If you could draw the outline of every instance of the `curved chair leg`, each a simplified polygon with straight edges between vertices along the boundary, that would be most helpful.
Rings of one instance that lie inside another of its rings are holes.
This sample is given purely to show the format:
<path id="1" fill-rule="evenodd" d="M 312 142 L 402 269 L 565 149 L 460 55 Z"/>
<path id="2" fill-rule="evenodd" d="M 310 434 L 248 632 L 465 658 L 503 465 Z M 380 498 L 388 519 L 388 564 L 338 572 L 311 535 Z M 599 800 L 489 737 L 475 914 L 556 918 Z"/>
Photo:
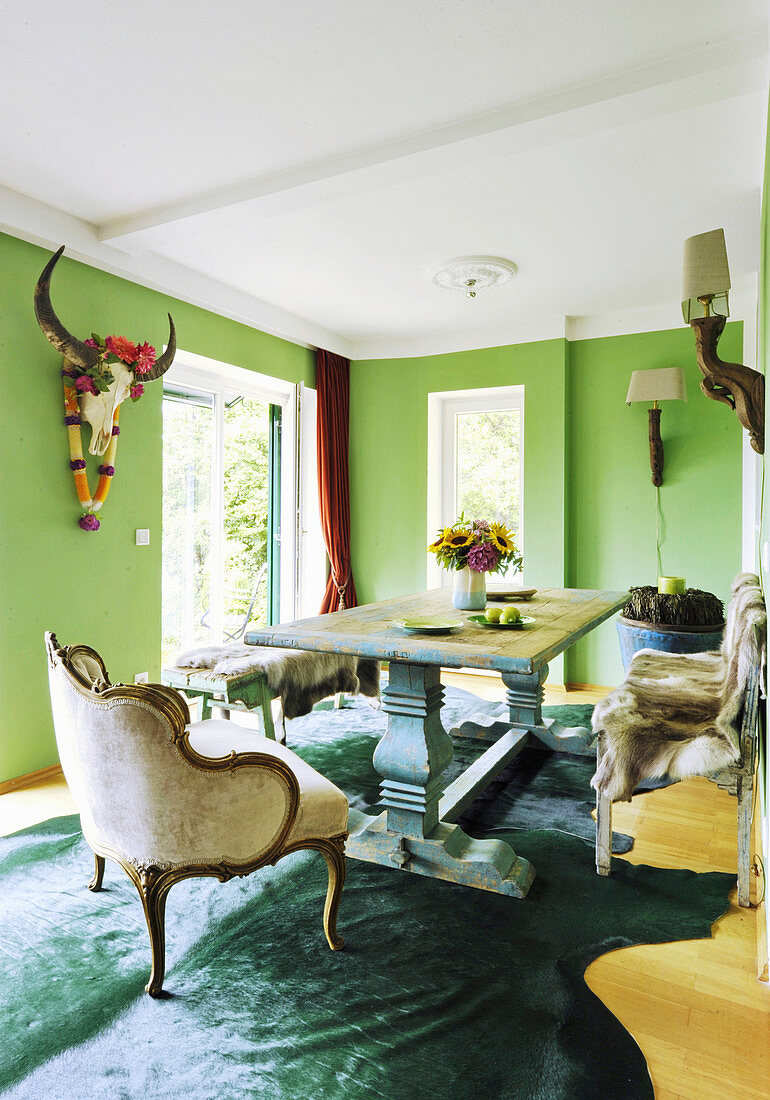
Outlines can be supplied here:
<path id="1" fill-rule="evenodd" d="M 326 861 L 328 870 L 328 886 L 323 917 L 324 931 L 331 950 L 335 951 L 340 950 L 344 947 L 344 941 L 336 932 L 336 922 L 339 905 L 346 874 L 346 866 L 344 850 L 345 838 L 341 837 L 324 842 L 320 842 L 318 846 Z"/>
<path id="2" fill-rule="evenodd" d="M 95 868 L 93 877 L 88 884 L 88 888 L 95 892 L 101 891 L 105 866 L 105 858 L 95 853 L 94 857 L 95 861 Z"/>
<path id="3" fill-rule="evenodd" d="M 152 964 L 150 978 L 144 989 L 151 997 L 161 996 L 165 970 L 165 907 L 168 891 L 175 880 L 172 875 L 162 873 L 152 868 L 139 872 L 138 877 L 131 876 L 136 885 L 141 897 L 147 924 L 150 942 Z"/>

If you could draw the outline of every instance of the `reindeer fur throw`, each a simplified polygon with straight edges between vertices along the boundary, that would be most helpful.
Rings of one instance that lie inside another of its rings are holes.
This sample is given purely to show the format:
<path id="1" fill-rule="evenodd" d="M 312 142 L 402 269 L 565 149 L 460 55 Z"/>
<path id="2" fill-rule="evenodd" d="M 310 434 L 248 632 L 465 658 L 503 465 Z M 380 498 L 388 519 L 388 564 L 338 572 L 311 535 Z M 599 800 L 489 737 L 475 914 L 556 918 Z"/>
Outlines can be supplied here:
<path id="1" fill-rule="evenodd" d="M 740 735 L 744 701 L 750 676 L 759 673 L 763 685 L 766 642 L 766 611 L 757 576 L 743 573 L 735 581 L 721 650 L 712 653 L 677 655 L 647 649 L 637 652 L 628 669 L 626 680 L 595 707 L 591 726 L 598 737 L 598 766 L 591 785 L 613 801 L 630 799 L 639 781 L 644 777 L 709 775 L 741 760 Z"/>
<path id="2" fill-rule="evenodd" d="M 272 697 L 280 696 L 284 717 L 290 719 L 309 713 L 317 702 L 340 691 L 379 698 L 379 665 L 377 661 L 350 656 L 271 647 L 257 647 L 237 644 L 198 648 L 178 655 L 175 663 L 177 667 L 211 669 L 216 675 L 233 676 L 254 672 L 264 674 Z"/>

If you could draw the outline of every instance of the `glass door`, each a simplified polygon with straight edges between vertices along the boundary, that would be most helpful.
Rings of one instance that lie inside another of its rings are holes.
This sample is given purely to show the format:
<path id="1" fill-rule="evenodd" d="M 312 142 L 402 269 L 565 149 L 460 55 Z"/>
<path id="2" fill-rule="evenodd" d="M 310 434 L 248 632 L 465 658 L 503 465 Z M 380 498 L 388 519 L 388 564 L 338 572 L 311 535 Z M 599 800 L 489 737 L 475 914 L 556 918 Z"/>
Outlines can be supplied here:
<path id="1" fill-rule="evenodd" d="M 280 408 L 265 400 L 224 387 L 200 391 L 186 386 L 166 385 L 163 402 L 162 662 L 167 666 L 179 651 L 203 645 L 241 641 L 248 626 L 275 621 L 280 593 L 279 547 L 280 537 Z"/>
<path id="2" fill-rule="evenodd" d="M 206 619 L 210 613 L 211 587 L 212 479 L 214 446 L 213 395 L 189 392 L 185 394 L 163 394 L 163 521 L 162 556 L 162 666 L 169 664 L 181 649 L 210 643 L 210 626 Z"/>
<path id="3" fill-rule="evenodd" d="M 274 622 L 273 591 L 279 593 L 280 575 L 278 555 L 273 552 L 280 520 L 280 464 L 276 462 L 272 439 L 273 405 L 255 398 L 227 393 L 224 411 L 224 483 L 223 506 L 224 541 L 223 566 L 223 641 L 241 640 L 247 625 Z"/>

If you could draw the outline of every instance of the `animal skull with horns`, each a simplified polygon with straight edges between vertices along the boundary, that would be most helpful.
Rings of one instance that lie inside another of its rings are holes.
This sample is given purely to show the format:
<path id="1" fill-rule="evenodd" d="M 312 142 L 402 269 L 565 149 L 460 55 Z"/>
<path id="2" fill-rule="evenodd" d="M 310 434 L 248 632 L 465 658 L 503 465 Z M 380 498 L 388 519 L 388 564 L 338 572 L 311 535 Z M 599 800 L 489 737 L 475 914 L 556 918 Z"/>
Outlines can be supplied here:
<path id="1" fill-rule="evenodd" d="M 90 369 L 96 365 L 100 357 L 99 350 L 72 336 L 59 320 L 53 309 L 50 298 L 50 281 L 53 270 L 64 250 L 64 245 L 50 258 L 37 283 L 34 296 L 35 313 L 42 332 L 53 346 L 64 356 L 66 370 L 72 368 Z M 111 371 L 115 378 L 106 391 L 98 394 L 84 393 L 79 396 L 80 414 L 92 429 L 89 453 L 96 455 L 104 455 L 111 438 L 114 411 L 126 398 L 134 381 L 133 373 L 123 362 L 112 364 Z M 141 376 L 142 383 L 160 378 L 171 366 L 176 350 L 175 327 L 169 313 L 170 332 L 166 351 L 157 358 L 151 370 Z"/>

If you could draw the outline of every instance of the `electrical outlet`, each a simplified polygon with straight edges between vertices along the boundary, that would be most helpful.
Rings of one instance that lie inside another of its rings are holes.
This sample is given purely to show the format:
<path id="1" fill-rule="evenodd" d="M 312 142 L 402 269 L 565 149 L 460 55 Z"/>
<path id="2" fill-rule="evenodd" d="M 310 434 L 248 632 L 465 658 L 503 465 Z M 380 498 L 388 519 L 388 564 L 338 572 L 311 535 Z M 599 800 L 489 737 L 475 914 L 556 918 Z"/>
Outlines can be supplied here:
<path id="1" fill-rule="evenodd" d="M 149 529 L 136 529 L 135 533 L 136 543 L 137 546 L 146 546 L 150 544 L 150 533 Z"/>
<path id="2" fill-rule="evenodd" d="M 137 684 L 147 684 L 149 681 L 149 675 L 146 671 L 135 674 L 134 681 Z"/>

